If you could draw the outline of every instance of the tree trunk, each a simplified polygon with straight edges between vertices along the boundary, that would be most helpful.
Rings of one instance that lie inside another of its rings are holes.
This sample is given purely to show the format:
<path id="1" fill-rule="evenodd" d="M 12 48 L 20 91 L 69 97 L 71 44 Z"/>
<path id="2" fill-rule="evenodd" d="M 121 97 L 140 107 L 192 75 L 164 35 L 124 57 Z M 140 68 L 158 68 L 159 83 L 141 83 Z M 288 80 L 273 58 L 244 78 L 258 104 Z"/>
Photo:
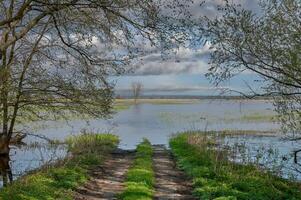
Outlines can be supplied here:
<path id="1" fill-rule="evenodd" d="M 13 177 L 9 162 L 10 160 L 10 159 L 9 155 L 0 155 L 0 173 L 3 179 L 2 179 L 3 181 L 3 185 L 4 187 L 8 185 L 10 183 L 12 183 L 13 179 Z"/>
<path id="2" fill-rule="evenodd" d="M 0 139 L 0 156 L 10 155 L 9 154 L 9 149 L 10 151 L 9 146 L 9 139 L 5 136 L 1 136 Z"/>
<path id="3" fill-rule="evenodd" d="M 0 173 L 2 177 L 3 183 L 4 188 L 6 186 L 13 181 L 13 177 L 11 169 L 9 163 L 10 160 L 9 155 L 10 148 L 9 147 L 9 140 L 6 136 L 2 136 L 1 138 L 0 136 Z"/>

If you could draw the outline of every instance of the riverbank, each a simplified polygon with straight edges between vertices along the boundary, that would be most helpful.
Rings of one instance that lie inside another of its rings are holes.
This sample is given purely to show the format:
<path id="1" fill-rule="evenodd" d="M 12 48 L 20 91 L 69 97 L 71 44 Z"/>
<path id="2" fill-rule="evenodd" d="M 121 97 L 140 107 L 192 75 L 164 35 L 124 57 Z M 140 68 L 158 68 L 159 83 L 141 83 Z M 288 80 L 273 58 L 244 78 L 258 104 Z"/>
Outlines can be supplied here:
<path id="1" fill-rule="evenodd" d="M 170 141 L 170 147 L 177 160 L 178 166 L 186 172 L 186 174 L 193 178 L 194 194 L 197 197 L 201 199 L 213 199 L 234 200 L 238 199 L 247 200 L 251 200 L 290 199 L 301 199 L 301 187 L 299 183 L 295 183 L 278 177 L 267 171 L 264 171 L 252 164 L 244 165 L 232 162 L 229 158 L 229 152 L 226 150 L 218 148 L 214 135 L 199 133 L 184 133 L 174 136 Z"/>
<path id="2" fill-rule="evenodd" d="M 67 140 L 69 155 L 64 160 L 58 161 L 54 165 L 48 166 L 44 166 L 43 169 L 32 174 L 26 175 L 17 180 L 11 185 L 0 190 L 0 199 L 7 200 L 50 200 L 65 199 L 63 200 L 73 199 L 73 194 L 72 190 L 78 187 L 88 181 L 90 177 L 89 171 L 102 163 L 112 150 L 116 148 L 119 142 L 118 137 L 110 134 L 86 134 L 67 138 Z"/>

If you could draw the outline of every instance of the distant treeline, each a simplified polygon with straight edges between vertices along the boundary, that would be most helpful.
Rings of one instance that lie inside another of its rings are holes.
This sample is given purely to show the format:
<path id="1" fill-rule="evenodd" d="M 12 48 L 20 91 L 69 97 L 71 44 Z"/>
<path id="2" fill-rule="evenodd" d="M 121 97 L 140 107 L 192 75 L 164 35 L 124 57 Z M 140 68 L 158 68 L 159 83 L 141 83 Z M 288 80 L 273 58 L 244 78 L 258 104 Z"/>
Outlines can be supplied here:
<path id="1" fill-rule="evenodd" d="M 239 100 L 245 100 L 249 99 L 262 100 L 269 100 L 273 98 L 270 96 L 261 96 L 249 98 L 244 96 L 231 96 L 215 95 L 211 96 L 201 95 L 141 95 L 140 98 L 143 99 L 221 99 L 234 100 L 232 99 Z M 116 95 L 116 98 L 119 99 L 131 99 L 134 98 L 130 95 Z"/>

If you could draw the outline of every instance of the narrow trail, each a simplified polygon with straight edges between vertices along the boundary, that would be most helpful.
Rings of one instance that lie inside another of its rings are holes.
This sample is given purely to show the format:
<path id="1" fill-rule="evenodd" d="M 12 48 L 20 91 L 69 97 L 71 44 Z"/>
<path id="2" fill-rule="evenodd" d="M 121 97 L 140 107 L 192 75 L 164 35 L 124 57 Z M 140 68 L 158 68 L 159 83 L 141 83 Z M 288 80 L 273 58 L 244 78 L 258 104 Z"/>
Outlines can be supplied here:
<path id="1" fill-rule="evenodd" d="M 131 164 L 134 157 L 134 153 L 120 150 L 113 153 L 111 157 L 105 161 L 102 165 L 95 169 L 91 173 L 91 177 L 93 177 L 89 182 L 82 187 L 78 188 L 74 196 L 74 200 L 112 200 L 117 199 L 116 195 L 122 192 L 124 188 L 125 176 L 126 173 Z"/>
<path id="2" fill-rule="evenodd" d="M 191 180 L 188 180 L 186 175 L 176 167 L 176 165 L 169 151 L 167 151 L 165 147 L 160 145 L 154 145 L 154 154 L 153 159 L 155 175 L 156 180 L 155 191 L 155 198 L 153 199 L 160 200 L 197 200 L 191 195 L 192 189 L 192 185 Z"/>
<path id="3" fill-rule="evenodd" d="M 74 200 L 113 200 L 117 199 L 116 195 L 121 193 L 124 189 L 125 175 L 132 163 L 135 153 L 126 151 L 120 150 L 113 153 L 110 158 L 106 160 L 103 164 L 92 171 L 91 174 L 92 179 L 88 181 L 85 185 L 77 189 L 74 195 Z M 156 182 L 154 187 L 155 192 L 154 199 L 157 200 L 196 200 L 191 194 L 192 188 L 192 183 L 183 172 L 178 169 L 169 151 L 162 145 L 155 145 L 154 148 L 153 162 Z"/>

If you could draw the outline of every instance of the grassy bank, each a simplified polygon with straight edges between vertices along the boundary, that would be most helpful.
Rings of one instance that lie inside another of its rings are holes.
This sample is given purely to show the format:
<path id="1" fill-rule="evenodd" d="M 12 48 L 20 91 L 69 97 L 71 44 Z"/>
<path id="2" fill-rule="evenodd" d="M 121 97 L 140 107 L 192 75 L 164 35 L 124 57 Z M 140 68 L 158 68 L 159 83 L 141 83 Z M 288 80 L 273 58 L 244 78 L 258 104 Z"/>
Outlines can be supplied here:
<path id="1" fill-rule="evenodd" d="M 148 140 L 144 139 L 142 143 L 137 146 L 137 150 L 136 157 L 134 161 L 133 165 L 127 173 L 126 183 L 126 187 L 124 191 L 120 196 L 122 200 L 151 200 L 153 196 L 153 187 L 155 179 L 154 180 L 154 175 L 152 161 L 153 148 Z"/>
<path id="2" fill-rule="evenodd" d="M 170 141 L 170 147 L 177 160 L 179 167 L 183 169 L 189 176 L 193 178 L 194 186 L 194 195 L 203 200 L 215 199 L 216 200 L 272 200 L 270 199 L 277 200 L 287 199 L 294 200 L 301 199 L 300 185 L 279 178 L 261 170 L 252 165 L 242 165 L 231 162 L 227 159 L 227 151 L 223 151 L 217 150 L 214 138 L 213 136 L 199 133 L 184 133 L 173 137 Z"/>
<path id="3" fill-rule="evenodd" d="M 104 157 L 118 145 L 119 141 L 118 137 L 110 134 L 87 134 L 83 135 L 71 137 L 67 140 L 69 153 L 70 152 L 71 156 L 62 161 L 58 162 L 55 166 L 50 166 L 40 171 L 30 175 L 25 176 L 16 181 L 11 185 L 5 188 L 0 191 L 0 199 L 7 200 L 65 200 L 72 199 L 72 190 L 85 183 L 89 177 L 88 170 L 98 165 L 103 161 Z"/>

